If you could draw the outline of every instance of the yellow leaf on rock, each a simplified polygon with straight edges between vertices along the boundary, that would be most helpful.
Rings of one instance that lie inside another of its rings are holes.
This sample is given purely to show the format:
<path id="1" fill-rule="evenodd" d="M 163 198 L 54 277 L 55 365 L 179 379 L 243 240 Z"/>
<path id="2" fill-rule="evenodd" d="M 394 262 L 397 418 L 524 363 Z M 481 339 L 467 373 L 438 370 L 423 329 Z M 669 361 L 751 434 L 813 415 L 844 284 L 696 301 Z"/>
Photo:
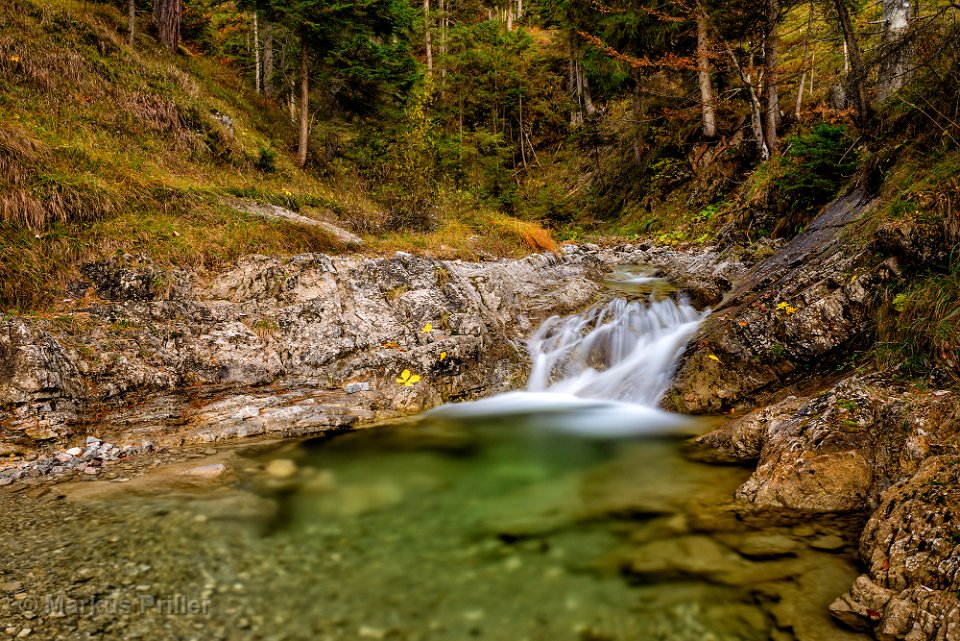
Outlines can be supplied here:
<path id="1" fill-rule="evenodd" d="M 432 324 L 428 323 L 423 327 L 422 332 L 427 333 L 432 331 L 433 329 Z"/>
<path id="2" fill-rule="evenodd" d="M 410 369 L 404 369 L 399 378 L 396 379 L 396 382 L 408 387 L 409 387 L 421 380 L 421 375 L 411 374 Z"/>
<path id="3" fill-rule="evenodd" d="M 447 354 L 445 351 L 440 353 L 439 360 L 442 361 L 446 359 L 447 355 Z"/>
<path id="4" fill-rule="evenodd" d="M 719 363 L 723 363 L 722 362 L 716 355 L 711 354 L 707 356 L 709 357 L 708 358 L 715 361 Z"/>

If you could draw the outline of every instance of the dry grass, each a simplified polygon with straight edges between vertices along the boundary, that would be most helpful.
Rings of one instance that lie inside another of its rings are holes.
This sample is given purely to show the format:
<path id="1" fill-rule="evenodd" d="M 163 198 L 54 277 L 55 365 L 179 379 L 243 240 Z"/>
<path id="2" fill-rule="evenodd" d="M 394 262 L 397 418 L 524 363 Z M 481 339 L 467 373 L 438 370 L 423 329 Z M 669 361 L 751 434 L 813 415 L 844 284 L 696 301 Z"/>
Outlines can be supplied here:
<path id="1" fill-rule="evenodd" d="M 384 255 L 399 249 L 450 258 L 473 259 L 557 250 L 548 232 L 535 225 L 476 210 L 449 193 L 443 197 L 439 225 L 431 232 L 387 232 L 388 214 L 368 196 L 369 190 L 359 178 L 341 175 L 328 181 L 296 167 L 293 157 L 297 133 L 280 107 L 263 102 L 234 71 L 202 56 L 172 57 L 143 38 L 132 52 L 123 41 L 124 19 L 113 5 L 73 0 L 5 0 L 0 7 L 0 311 L 45 309 L 59 305 L 69 284 L 80 277 L 78 265 L 122 252 L 148 256 L 161 266 L 183 266 L 201 273 L 220 268 L 246 253 L 285 254 L 345 249 L 322 230 L 243 215 L 220 204 L 225 195 L 241 196 L 310 213 L 312 207 L 366 237 L 368 253 Z M 222 112 L 236 122 L 233 138 L 211 115 Z M 277 156 L 269 169 L 258 163 L 264 148 Z"/>

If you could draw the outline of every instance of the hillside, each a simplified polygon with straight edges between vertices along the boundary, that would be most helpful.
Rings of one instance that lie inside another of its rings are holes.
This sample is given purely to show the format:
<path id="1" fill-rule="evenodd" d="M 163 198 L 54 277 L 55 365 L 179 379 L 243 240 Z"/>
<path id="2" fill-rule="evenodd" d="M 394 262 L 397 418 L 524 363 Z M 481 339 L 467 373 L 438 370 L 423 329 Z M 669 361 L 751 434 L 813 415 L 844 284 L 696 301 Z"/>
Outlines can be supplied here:
<path id="1" fill-rule="evenodd" d="M 369 253 L 429 249 L 440 256 L 516 255 L 531 249 L 522 238 L 544 237 L 538 228 L 494 212 L 477 210 L 469 200 L 448 198 L 442 219 L 429 232 L 389 231 L 382 208 L 367 197 L 359 180 L 323 177 L 294 165 L 296 131 L 285 109 L 244 87 L 239 72 L 218 60 L 183 49 L 181 55 L 169 55 L 147 35 L 139 35 L 134 50 L 125 43 L 125 17 L 113 6 L 72 0 L 13 0 L 0 4 L 0 309 L 25 311 L 47 307 L 62 299 L 80 264 L 119 253 L 144 254 L 163 265 L 175 265 L 204 271 L 249 253 L 288 254 L 309 251 L 339 251 L 345 248 L 322 229 L 242 213 L 224 203 L 227 197 L 242 197 L 277 205 L 365 233 Z"/>

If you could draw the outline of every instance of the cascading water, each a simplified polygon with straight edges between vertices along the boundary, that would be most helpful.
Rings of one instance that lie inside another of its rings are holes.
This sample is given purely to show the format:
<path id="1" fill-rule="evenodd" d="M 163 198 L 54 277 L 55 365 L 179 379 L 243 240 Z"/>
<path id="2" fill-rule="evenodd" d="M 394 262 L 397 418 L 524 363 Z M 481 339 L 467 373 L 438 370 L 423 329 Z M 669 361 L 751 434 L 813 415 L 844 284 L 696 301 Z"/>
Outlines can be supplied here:
<path id="1" fill-rule="evenodd" d="M 704 317 L 683 298 L 678 302 L 668 298 L 657 301 L 651 298 L 647 303 L 618 298 L 602 306 L 597 306 L 580 315 L 564 318 L 554 317 L 546 321 L 531 339 L 528 345 L 533 364 L 528 386 L 529 391 L 568 394 L 581 398 L 627 402 L 654 407 L 668 387 L 676 364 L 686 342 Z"/>
<path id="2" fill-rule="evenodd" d="M 653 293 L 645 300 L 615 299 L 574 316 L 549 318 L 527 343 L 533 366 L 526 391 L 508 393 L 474 402 L 443 406 L 429 413 L 438 416 L 461 417 L 519 414 L 538 417 L 544 427 L 602 436 L 614 436 L 665 431 L 685 425 L 686 418 L 657 410 L 657 404 L 669 385 L 677 362 L 687 342 L 708 312 L 698 312 L 686 298 L 657 297 Z"/>

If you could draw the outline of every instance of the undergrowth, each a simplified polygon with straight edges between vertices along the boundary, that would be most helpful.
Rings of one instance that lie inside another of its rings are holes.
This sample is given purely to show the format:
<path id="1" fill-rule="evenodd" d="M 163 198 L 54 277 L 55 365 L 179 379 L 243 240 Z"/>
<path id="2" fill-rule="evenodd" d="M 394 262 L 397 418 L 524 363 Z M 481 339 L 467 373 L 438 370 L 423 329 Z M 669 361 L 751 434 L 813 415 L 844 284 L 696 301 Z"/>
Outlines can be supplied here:
<path id="1" fill-rule="evenodd" d="M 232 197 L 250 198 L 339 224 L 365 236 L 370 253 L 401 250 L 423 252 L 444 244 L 446 254 L 464 259 L 552 249 L 549 233 L 533 223 L 522 223 L 475 206 L 464 216 L 464 198 L 452 193 L 429 200 L 432 232 L 396 224 L 396 213 L 371 198 L 371 188 L 348 169 L 326 178 L 321 171 L 303 171 L 292 162 L 297 134 L 284 109 L 254 93 L 234 70 L 210 58 L 185 52 L 173 57 L 142 35 L 133 50 L 125 44 L 125 18 L 111 5 L 70 0 L 10 0 L 0 4 L 0 311 L 23 311 L 54 306 L 64 299 L 67 286 L 79 276 L 79 265 L 121 252 L 148 256 L 162 265 L 184 266 L 200 272 L 215 269 L 246 253 L 285 254 L 343 249 L 325 230 L 240 213 L 225 204 Z"/>
<path id="2" fill-rule="evenodd" d="M 949 274 L 933 274 L 917 279 L 904 289 L 896 293 L 888 292 L 877 313 L 877 355 L 882 364 L 888 366 L 900 365 L 905 374 L 911 376 L 930 377 L 936 383 L 960 379 L 960 261 L 955 258 Z"/>

